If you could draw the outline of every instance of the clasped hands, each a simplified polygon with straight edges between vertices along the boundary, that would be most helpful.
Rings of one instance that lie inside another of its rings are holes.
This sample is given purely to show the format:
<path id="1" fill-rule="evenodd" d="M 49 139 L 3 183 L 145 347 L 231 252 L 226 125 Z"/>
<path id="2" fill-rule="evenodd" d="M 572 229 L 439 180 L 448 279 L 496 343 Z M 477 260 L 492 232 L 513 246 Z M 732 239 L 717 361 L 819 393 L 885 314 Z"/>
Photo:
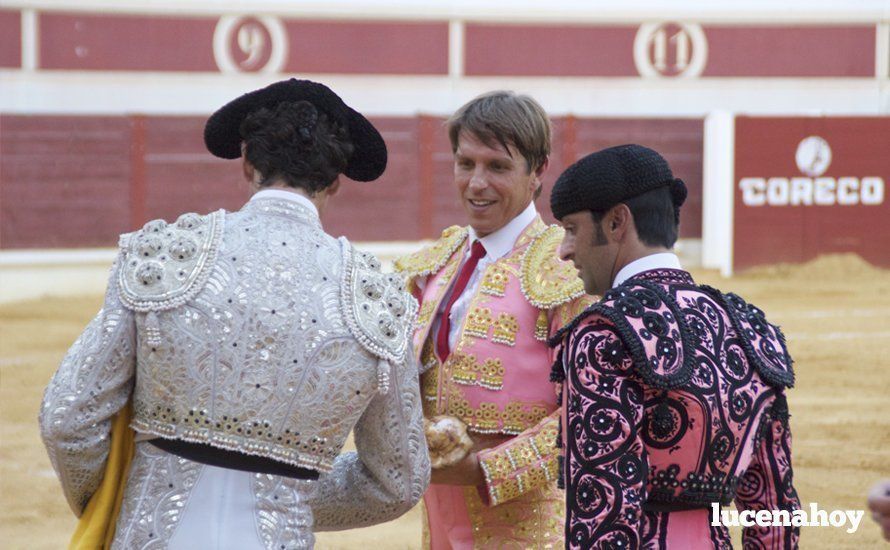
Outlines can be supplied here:
<path id="1" fill-rule="evenodd" d="M 485 482 L 484 473 L 479 463 L 477 452 L 499 445 L 513 436 L 495 434 L 488 436 L 478 436 L 474 439 L 469 436 L 466 426 L 462 421 L 452 416 L 443 415 L 424 420 L 424 426 L 432 464 L 431 483 L 436 484 L 466 486 L 483 486 Z"/>

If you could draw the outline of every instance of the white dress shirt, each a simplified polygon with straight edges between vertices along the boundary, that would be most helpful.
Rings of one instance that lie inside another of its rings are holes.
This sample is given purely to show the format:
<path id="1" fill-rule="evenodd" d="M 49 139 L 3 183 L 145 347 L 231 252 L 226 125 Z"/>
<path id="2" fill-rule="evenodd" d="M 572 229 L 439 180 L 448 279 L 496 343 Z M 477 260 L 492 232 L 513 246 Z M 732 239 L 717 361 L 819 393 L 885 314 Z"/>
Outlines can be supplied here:
<path id="1" fill-rule="evenodd" d="M 626 265 L 616 274 L 612 287 L 613 288 L 621 284 L 628 279 L 640 273 L 651 270 L 658 269 L 673 269 L 678 270 L 682 269 L 679 259 L 674 253 L 668 252 L 651 254 L 633 261 Z"/>
<path id="2" fill-rule="evenodd" d="M 510 253 L 521 234 L 538 215 L 533 201 L 518 215 L 503 227 L 483 237 L 478 237 L 474 229 L 469 227 L 469 236 L 465 245 L 466 249 L 464 263 L 469 256 L 469 250 L 475 240 L 480 240 L 487 253 L 480 259 L 463 292 L 454 303 L 450 312 L 449 349 L 453 349 L 457 341 L 457 336 L 462 328 L 472 299 L 481 283 L 482 276 L 487 266 L 495 262 Z M 449 299 L 450 289 L 440 303 L 430 334 L 435 337 L 438 333 L 442 313 Z M 463 261 L 458 270 L 463 266 Z"/>

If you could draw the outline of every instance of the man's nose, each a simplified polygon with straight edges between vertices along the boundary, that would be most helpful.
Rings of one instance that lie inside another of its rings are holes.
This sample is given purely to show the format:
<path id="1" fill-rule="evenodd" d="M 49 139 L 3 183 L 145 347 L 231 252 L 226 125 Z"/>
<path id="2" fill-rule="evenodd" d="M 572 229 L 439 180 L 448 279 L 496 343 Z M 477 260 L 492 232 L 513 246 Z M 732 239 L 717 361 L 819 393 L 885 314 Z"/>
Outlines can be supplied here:
<path id="1" fill-rule="evenodd" d="M 565 235 L 560 244 L 557 251 L 560 258 L 564 261 L 572 261 L 574 252 L 572 243 L 569 236 Z"/>
<path id="2" fill-rule="evenodd" d="M 487 185 L 487 180 L 484 171 L 477 168 L 478 169 L 474 170 L 471 176 L 469 184 L 471 188 L 478 190 L 479 189 L 484 189 Z"/>

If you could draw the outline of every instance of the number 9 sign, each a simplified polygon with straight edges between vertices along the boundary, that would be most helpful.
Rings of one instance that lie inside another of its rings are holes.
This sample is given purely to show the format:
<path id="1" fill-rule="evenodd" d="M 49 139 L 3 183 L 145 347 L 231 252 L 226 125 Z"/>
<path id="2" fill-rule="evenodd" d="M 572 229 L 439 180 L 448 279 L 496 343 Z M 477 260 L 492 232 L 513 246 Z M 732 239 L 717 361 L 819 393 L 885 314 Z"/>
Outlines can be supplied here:
<path id="1" fill-rule="evenodd" d="M 266 16 L 257 17 L 249 16 L 222 16 L 217 24 L 213 39 L 213 48 L 215 60 L 220 70 L 225 73 L 259 72 L 266 73 L 274 73 L 281 72 L 286 62 L 288 47 L 286 30 L 280 20 L 274 17 Z"/>

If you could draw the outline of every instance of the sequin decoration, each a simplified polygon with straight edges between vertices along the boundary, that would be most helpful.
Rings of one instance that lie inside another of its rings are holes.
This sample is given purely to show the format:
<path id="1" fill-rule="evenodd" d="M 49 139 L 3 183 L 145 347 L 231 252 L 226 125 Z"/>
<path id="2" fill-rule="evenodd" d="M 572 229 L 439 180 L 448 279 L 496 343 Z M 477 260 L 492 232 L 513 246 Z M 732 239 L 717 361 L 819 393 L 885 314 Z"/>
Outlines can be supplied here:
<path id="1" fill-rule="evenodd" d="M 489 308 L 477 306 L 472 308 L 466 318 L 463 333 L 480 338 L 486 338 L 489 330 L 492 324 L 492 310 Z"/>
<path id="2" fill-rule="evenodd" d="M 509 276 L 507 270 L 495 264 L 491 264 L 486 270 L 482 281 L 480 285 L 481 292 L 485 294 L 501 297 L 505 296 L 506 287 L 509 281 Z"/>
<path id="3" fill-rule="evenodd" d="M 499 314 L 495 323 L 493 337 L 490 339 L 494 342 L 514 346 L 516 341 L 516 337 L 519 330 L 519 325 L 515 315 L 505 312 Z"/>
<path id="4" fill-rule="evenodd" d="M 416 253 L 397 259 L 394 265 L 395 269 L 409 279 L 432 274 L 438 272 L 461 246 L 467 237 L 467 229 L 459 226 L 452 226 L 445 229 L 438 240 Z"/>
<path id="5" fill-rule="evenodd" d="M 548 415 L 548 410 L 543 406 L 514 402 L 509 403 L 502 409 L 494 402 L 480 402 L 477 407 L 472 406 L 463 396 L 458 387 L 451 387 L 445 409 L 441 414 L 447 414 L 455 416 L 462 420 L 470 430 L 479 433 L 498 433 L 516 435 L 535 425 Z"/>
<path id="6" fill-rule="evenodd" d="M 540 341 L 547 342 L 549 335 L 550 325 L 548 314 L 546 310 L 541 310 L 536 318 L 535 331 L 535 338 Z"/>
<path id="7" fill-rule="evenodd" d="M 530 303 L 541 309 L 550 309 L 584 295 L 584 288 L 575 268 L 568 262 L 558 259 L 557 249 L 565 231 L 559 226 L 551 225 L 538 235 L 529 246 L 522 259 L 520 270 L 520 280 L 522 291 Z"/>
<path id="8" fill-rule="evenodd" d="M 502 361 L 498 358 L 489 358 L 480 363 L 473 355 L 465 354 L 455 354 L 448 362 L 451 369 L 451 379 L 458 384 L 467 385 L 473 385 L 496 391 L 502 390 L 505 370 Z"/>
<path id="9" fill-rule="evenodd" d="M 136 312 L 161 311 L 177 307 L 185 303 L 201 291 L 215 263 L 224 227 L 225 212 L 221 210 L 204 216 L 193 214 L 184 214 L 177 223 L 169 225 L 163 220 L 155 220 L 147 223 L 139 232 L 122 240 L 124 257 L 118 280 L 121 301 L 126 306 Z"/>

